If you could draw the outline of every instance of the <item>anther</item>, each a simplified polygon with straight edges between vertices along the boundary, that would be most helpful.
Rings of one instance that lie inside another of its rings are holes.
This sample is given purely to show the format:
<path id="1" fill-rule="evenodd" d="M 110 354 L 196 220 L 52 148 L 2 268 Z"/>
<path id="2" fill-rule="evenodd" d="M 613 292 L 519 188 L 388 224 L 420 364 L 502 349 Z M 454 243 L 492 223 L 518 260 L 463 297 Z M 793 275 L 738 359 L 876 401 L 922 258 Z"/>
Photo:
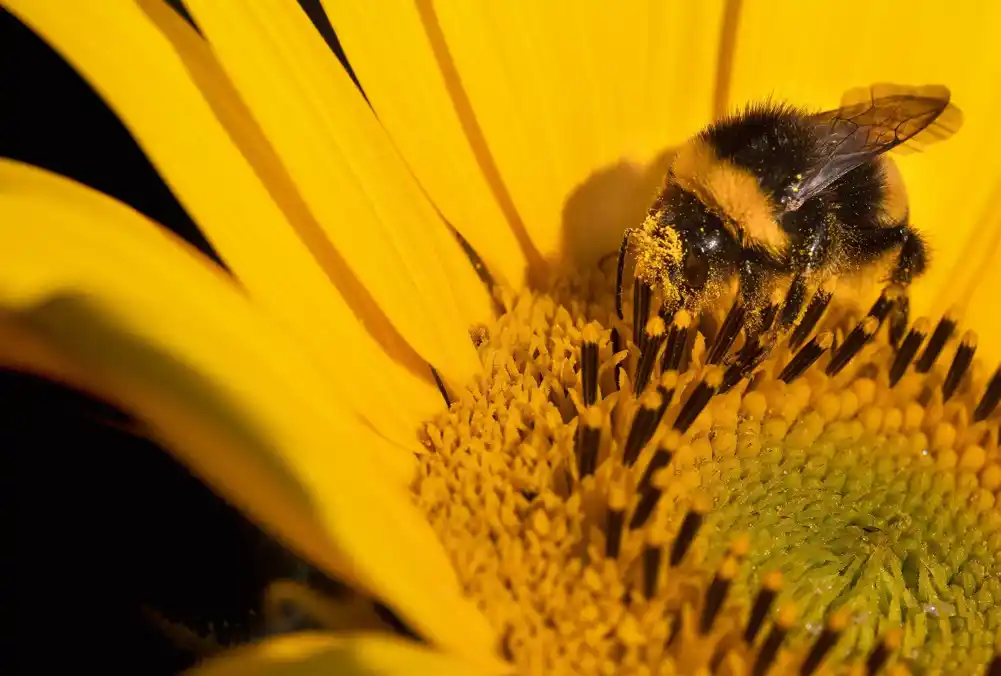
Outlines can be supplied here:
<path id="1" fill-rule="evenodd" d="M 723 383 L 723 373 L 718 369 L 714 369 L 708 372 L 693 390 L 687 401 L 683 404 L 677 418 L 674 423 L 673 428 L 683 433 L 686 432 Z"/>
<path id="2" fill-rule="evenodd" d="M 772 329 L 781 307 L 781 302 L 780 297 L 775 297 L 763 311 L 761 317 L 761 322 L 756 335 L 766 333 Z"/>
<path id="3" fill-rule="evenodd" d="M 619 247 L 616 272 L 615 312 L 619 320 L 624 320 L 622 309 L 622 303 L 623 283 L 625 262 L 633 229 L 627 229 L 624 233 Z"/>
<path id="4" fill-rule="evenodd" d="M 810 368 L 825 352 L 829 350 L 833 342 L 833 335 L 828 331 L 813 338 L 796 353 L 779 375 L 779 379 L 788 384 L 793 382 Z"/>
<path id="5" fill-rule="evenodd" d="M 704 635 L 709 632 L 720 610 L 730 588 L 739 571 L 739 562 L 732 556 L 727 556 L 724 560 L 709 587 L 707 591 L 705 601 L 700 618 L 699 631 Z"/>
<path id="6" fill-rule="evenodd" d="M 741 350 L 736 360 L 728 366 L 724 373 L 718 393 L 722 394 L 727 392 L 744 378 L 750 376 L 767 357 L 770 352 L 770 346 L 764 343 L 762 335 L 758 335 L 750 339 Z"/>
<path id="7" fill-rule="evenodd" d="M 755 661 L 752 671 L 752 676 L 764 676 L 771 667 L 788 632 L 795 623 L 796 615 L 795 606 L 787 605 L 780 609 L 773 628 L 763 643 Z"/>
<path id="8" fill-rule="evenodd" d="M 803 343 L 816 326 L 826 310 L 831 300 L 833 295 L 828 285 L 823 285 L 813 296 L 804 314 L 802 319 L 793 331 L 789 339 L 790 348 L 796 349 Z"/>
<path id="9" fill-rule="evenodd" d="M 664 320 L 658 316 L 654 316 L 647 321 L 643 337 L 639 343 L 640 347 L 640 357 L 638 361 L 634 389 L 634 393 L 637 397 L 641 394 L 648 384 L 656 362 L 657 354 L 666 337 Z"/>
<path id="10" fill-rule="evenodd" d="M 581 348 L 581 368 L 582 399 L 585 406 L 593 406 L 597 400 L 598 369 L 598 347 L 599 333 L 597 327 L 591 323 L 584 327 L 582 334 L 583 341 Z"/>
<path id="11" fill-rule="evenodd" d="M 898 300 L 901 294 L 901 288 L 892 285 L 883 289 L 879 297 L 874 303 L 868 312 L 868 316 L 876 318 L 881 326 Z"/>
<path id="12" fill-rule="evenodd" d="M 688 337 L 688 333 L 691 323 L 691 314 L 685 310 L 679 310 L 674 316 L 668 331 L 667 340 L 662 361 L 662 371 L 672 370 L 677 371 L 681 366 Z"/>
<path id="13" fill-rule="evenodd" d="M 986 676 L 1001 676 L 1001 633 L 999 633 L 995 641 L 995 655 L 989 664 L 985 673 Z"/>
<path id="14" fill-rule="evenodd" d="M 974 412 L 974 420 L 978 422 L 986 419 L 994 410 L 1001 399 L 1001 366 L 994 373 L 985 390 Z"/>
<path id="15" fill-rule="evenodd" d="M 930 371 L 946 343 L 956 329 L 957 321 L 951 313 L 948 313 L 940 319 L 924 351 L 916 364 L 915 369 L 918 373 L 926 373 Z"/>
<path id="16" fill-rule="evenodd" d="M 834 647 L 851 620 L 851 616 L 847 609 L 840 609 L 831 616 L 826 627 L 822 630 L 802 665 L 799 672 L 801 676 L 809 676 L 817 670 L 829 652 Z"/>
<path id="17" fill-rule="evenodd" d="M 951 398 L 967 373 L 977 347 L 977 334 L 972 331 L 967 331 L 963 336 L 957 349 L 942 386 L 943 400 L 946 401 Z"/>
<path id="18" fill-rule="evenodd" d="M 649 316 L 650 304 L 652 293 L 652 287 L 637 278 L 634 283 L 633 324 L 633 343 L 642 350 L 644 336 L 643 332 Z"/>
<path id="19" fill-rule="evenodd" d="M 879 321 L 876 317 L 868 316 L 859 323 L 848 335 L 834 354 L 826 369 L 826 375 L 835 376 L 851 361 L 872 338 L 879 328 Z"/>
<path id="20" fill-rule="evenodd" d="M 734 300 L 715 339 L 706 359 L 706 364 L 719 364 L 731 348 L 743 325 L 746 311 L 739 300 Z"/>
<path id="21" fill-rule="evenodd" d="M 654 484 L 653 478 L 658 471 L 669 465 L 673 454 L 665 448 L 658 448 L 647 467 L 638 484 L 639 499 L 629 524 L 630 529 L 636 529 L 644 526 L 655 508 L 662 494 L 662 490 Z"/>
<path id="22" fill-rule="evenodd" d="M 706 510 L 699 506 L 693 505 L 686 514 L 671 549 L 669 561 L 669 565 L 673 568 L 678 566 L 684 558 L 695 538 L 702 524 Z"/>
<path id="23" fill-rule="evenodd" d="M 889 383 L 892 388 L 902 378 L 928 333 L 930 322 L 925 318 L 918 318 L 902 342 L 895 356 L 889 372 Z"/>
<path id="24" fill-rule="evenodd" d="M 643 396 L 640 407 L 637 411 L 632 422 L 623 451 L 623 464 L 627 467 L 631 467 L 637 460 L 642 449 L 652 437 L 659 422 L 658 417 L 663 399 L 658 391 L 652 391 Z"/>
<path id="25" fill-rule="evenodd" d="M 661 406 L 658 412 L 656 425 L 658 425 L 663 417 L 670 403 L 676 388 L 678 379 L 676 371 L 669 371 L 662 374 L 661 378 L 661 382 L 657 389 L 662 398 Z"/>
<path id="26" fill-rule="evenodd" d="M 806 285 L 804 275 L 798 274 L 794 278 L 790 285 L 782 310 L 780 327 L 785 328 L 791 326 L 798 317 L 805 299 L 806 291 Z"/>
<path id="27" fill-rule="evenodd" d="M 662 556 L 662 547 L 652 544 L 647 544 L 643 553 L 643 586 L 644 594 L 647 599 L 651 599 L 656 594 L 659 578 Z"/>
<path id="28" fill-rule="evenodd" d="M 609 492 L 609 503 L 606 524 L 606 557 L 614 559 L 618 557 L 620 551 L 626 503 L 625 492 L 619 487 L 613 486 Z"/>
<path id="29" fill-rule="evenodd" d="M 866 661 L 866 673 L 870 676 L 875 676 L 886 663 L 892 653 L 898 649 L 901 644 L 903 633 L 898 627 L 887 632 L 883 639 L 872 651 L 869 655 Z"/>
<path id="30" fill-rule="evenodd" d="M 754 601 L 743 637 L 745 642 L 749 645 L 753 643 L 765 621 L 782 585 L 782 574 L 776 571 L 765 576 L 762 585 Z"/>
<path id="31" fill-rule="evenodd" d="M 595 472 L 600 442 L 601 430 L 603 423 L 602 412 L 597 408 L 586 408 L 581 415 L 575 438 L 575 454 L 578 464 L 578 475 L 580 480 Z"/>

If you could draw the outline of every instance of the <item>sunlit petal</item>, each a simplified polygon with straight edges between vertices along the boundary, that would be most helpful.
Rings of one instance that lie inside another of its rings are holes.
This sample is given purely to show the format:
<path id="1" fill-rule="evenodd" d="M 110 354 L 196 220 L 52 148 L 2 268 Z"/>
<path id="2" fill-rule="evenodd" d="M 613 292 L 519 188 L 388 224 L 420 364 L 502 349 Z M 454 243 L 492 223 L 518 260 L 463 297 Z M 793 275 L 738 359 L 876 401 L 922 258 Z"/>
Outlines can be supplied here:
<path id="1" fill-rule="evenodd" d="M 388 3 L 385 11 L 373 12 L 370 3 L 359 0 L 348 2 L 324 2 L 325 9 L 350 60 L 352 68 L 364 84 L 365 95 L 403 157 L 445 218 L 474 246 L 496 276 L 516 286 L 524 280 L 527 262 L 525 251 L 531 251 L 531 243 L 515 236 L 524 229 L 494 168 L 482 160 L 489 152 L 478 135 L 475 116 L 465 99 L 441 43 L 427 3 L 396 0 Z"/>
<path id="2" fill-rule="evenodd" d="M 350 393 L 350 403 L 375 427 L 401 445 L 413 445 L 413 431 L 420 420 L 440 406 L 440 398 L 424 371 L 417 372 L 418 364 L 393 362 L 378 344 L 364 326 L 293 230 L 257 172 L 266 167 L 267 144 L 254 144 L 254 129 L 248 124 L 236 125 L 243 116 L 238 100 L 228 101 L 223 81 L 193 49 L 187 49 L 188 61 L 180 59 L 184 32 L 174 30 L 172 44 L 136 3 L 24 2 L 24 0 L 2 1 L 50 42 L 90 82 L 121 117 L 164 178 L 257 303 L 291 329 L 343 391 Z M 213 102 L 246 143 L 238 149 L 192 80 L 192 73 L 214 95 Z M 263 160 L 256 167 L 249 164 L 246 157 Z M 143 3 L 146 8 L 157 7 L 158 0 Z"/>
<path id="3" fill-rule="evenodd" d="M 638 222 L 662 176 L 664 152 L 697 129 L 711 115 L 719 35 L 722 23 L 722 1 L 687 3 L 632 0 L 622 3 L 517 0 L 510 2 L 469 2 L 462 0 L 434 0 L 431 5 L 450 57 L 498 171 L 536 247 L 547 259 L 561 255 L 579 263 L 592 264 L 597 257 L 614 249 L 625 226 Z"/>
<path id="4" fill-rule="evenodd" d="M 969 294 L 970 285 L 984 284 L 971 266 L 969 251 L 984 255 L 985 260 L 995 260 L 1000 251 L 994 231 L 998 228 L 996 195 L 1001 177 L 1001 142 L 1001 88 L 1001 54 L 995 45 L 1001 21 L 1001 6 L 988 3 L 953 3 L 946 9 L 886 3 L 846 2 L 807 5 L 796 1 L 744 0 L 739 20 L 730 101 L 733 105 L 771 95 L 821 108 L 836 108 L 845 90 L 878 82 L 946 85 L 964 114 L 964 125 L 957 135 L 922 152 L 897 158 L 909 190 L 912 223 L 928 235 L 933 254 L 931 271 L 914 286 L 912 297 L 915 313 L 937 315 Z M 964 323 L 989 335 L 997 335 L 996 312 L 967 313 Z M 996 351 L 981 341 L 981 345 L 1001 357 L 1001 344 Z"/>
<path id="5" fill-rule="evenodd" d="M 384 676 L 472 676 L 486 673 L 450 656 L 435 652 L 416 644 L 385 635 L 369 634 L 338 636 L 330 634 L 304 633 L 272 639 L 258 644 L 241 648 L 208 661 L 187 673 L 191 676 L 326 676 L 332 675 L 355 676 L 373 675 Z"/>
<path id="6" fill-rule="evenodd" d="M 420 354 L 456 382 L 470 378 L 479 366 L 466 330 L 471 322 L 488 320 L 491 312 L 489 296 L 460 247 L 413 178 L 342 67 L 294 0 L 272 0 L 250 3 L 195 2 L 185 3 L 274 147 L 318 223 L 394 325 Z"/>
<path id="7" fill-rule="evenodd" d="M 74 372 L 57 363 L 54 370 L 81 377 L 84 388 L 108 398 L 144 419 L 169 448 L 226 496 L 326 570 L 381 597 L 429 638 L 462 654 L 485 658 L 493 641 L 483 619 L 462 599 L 447 559 L 426 522 L 416 513 L 392 468 L 396 457 L 386 442 L 345 411 L 341 396 L 281 329 L 262 319 L 238 288 L 217 269 L 176 238 L 119 203 L 69 181 L 17 163 L 0 162 L 0 222 L 13 225 L 0 230 L 0 306 L 8 320 L 78 367 Z M 42 371 L 53 370 L 42 357 Z"/>

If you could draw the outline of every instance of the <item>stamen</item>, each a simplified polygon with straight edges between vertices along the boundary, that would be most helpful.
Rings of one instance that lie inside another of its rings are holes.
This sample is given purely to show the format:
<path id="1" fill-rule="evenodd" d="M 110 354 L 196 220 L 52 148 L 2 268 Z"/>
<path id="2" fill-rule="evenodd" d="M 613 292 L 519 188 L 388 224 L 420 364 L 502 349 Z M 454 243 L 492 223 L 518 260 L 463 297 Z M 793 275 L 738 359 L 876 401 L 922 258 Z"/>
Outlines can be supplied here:
<path id="1" fill-rule="evenodd" d="M 806 372 L 825 352 L 829 350 L 833 342 L 833 335 L 828 331 L 813 338 L 801 349 L 795 355 L 784 368 L 779 376 L 779 380 L 789 384 Z"/>
<path id="2" fill-rule="evenodd" d="M 723 381 L 723 375 L 719 369 L 714 368 L 707 372 L 692 392 L 688 399 L 682 407 L 672 428 L 685 433 L 718 390 Z"/>
<path id="3" fill-rule="evenodd" d="M 595 405 L 597 398 L 599 365 L 598 360 L 598 349 L 599 331 L 594 323 L 590 323 L 584 327 L 582 335 L 580 374 L 581 378 L 582 398 L 584 405 L 589 407 Z"/>
<path id="4" fill-rule="evenodd" d="M 634 283 L 633 328 L 633 342 L 642 352 L 643 348 L 643 330 L 646 325 L 649 315 L 652 292 L 652 288 L 647 284 L 638 279 Z"/>
<path id="5" fill-rule="evenodd" d="M 826 310 L 832 298 L 833 294 L 828 282 L 817 291 L 811 300 L 801 320 L 792 333 L 789 340 L 789 346 L 793 349 L 798 348 L 814 329 Z"/>
<path id="6" fill-rule="evenodd" d="M 658 316 L 654 316 L 647 321 L 640 349 L 640 356 L 637 366 L 634 393 L 637 397 L 641 394 L 648 384 L 655 365 L 658 352 L 666 337 L 664 320 Z"/>
<path id="7" fill-rule="evenodd" d="M 974 420 L 977 422 L 984 420 L 993 412 L 1001 399 L 1001 366 L 994 373 L 985 390 L 974 412 Z"/>
<path id="8" fill-rule="evenodd" d="M 764 676 L 771 667 L 784 640 L 790 628 L 794 625 L 796 618 L 795 606 L 787 605 L 780 609 L 773 628 L 763 643 L 753 667 L 752 676 Z"/>
<path id="9" fill-rule="evenodd" d="M 995 642 L 995 654 L 986 671 L 986 676 L 1001 676 L 1001 633 L 999 633 Z"/>
<path id="10" fill-rule="evenodd" d="M 672 451 L 662 446 L 655 452 L 638 484 L 639 501 L 628 526 L 634 530 L 644 526 L 655 508 L 662 494 L 662 490 L 654 484 L 654 475 L 660 470 L 668 466 L 673 456 Z"/>
<path id="11" fill-rule="evenodd" d="M 603 417 L 600 409 L 593 407 L 585 409 L 581 415 L 575 439 L 575 454 L 578 464 L 578 474 L 580 481 L 595 472 L 603 422 Z"/>
<path id="12" fill-rule="evenodd" d="M 805 299 L 806 291 L 805 277 L 801 274 L 797 274 L 791 283 L 787 293 L 785 302 L 782 309 L 781 322 L 780 326 L 784 328 L 792 325 L 798 317 Z"/>
<path id="13" fill-rule="evenodd" d="M 901 294 L 901 290 L 898 286 L 892 285 L 883 289 L 879 297 L 874 303 L 868 312 L 868 316 L 876 318 L 881 326 L 893 308 L 897 300 Z"/>
<path id="14" fill-rule="evenodd" d="M 893 652 L 899 649 L 903 636 L 902 630 L 898 628 L 894 628 L 887 632 L 883 639 L 871 652 L 866 661 L 866 671 L 869 676 L 875 676 L 886 663 Z"/>
<path id="15" fill-rule="evenodd" d="M 930 371 L 946 343 L 956 329 L 957 322 L 951 311 L 940 319 L 924 351 L 916 364 L 915 369 L 918 373 L 926 373 Z"/>
<path id="16" fill-rule="evenodd" d="M 741 350 L 736 361 L 728 367 L 724 373 L 718 393 L 723 394 L 728 392 L 744 378 L 749 377 L 768 356 L 771 348 L 764 341 L 763 336 L 759 335 L 749 340 Z"/>
<path id="17" fill-rule="evenodd" d="M 607 558 L 616 559 L 620 551 L 626 504 L 626 496 L 624 490 L 616 486 L 609 491 L 609 503 L 606 524 L 606 546 L 605 553 Z"/>
<path id="18" fill-rule="evenodd" d="M 727 556 L 724 560 L 708 589 L 700 620 L 699 629 L 701 634 L 706 635 L 710 630 L 716 618 L 730 588 L 739 571 L 739 562 L 734 556 Z"/>
<path id="19" fill-rule="evenodd" d="M 618 253 L 616 272 L 615 305 L 615 312 L 619 320 L 624 320 L 622 308 L 622 300 L 625 262 L 630 240 L 632 229 L 627 229 L 623 235 Z"/>
<path id="20" fill-rule="evenodd" d="M 674 316 L 668 334 L 662 362 L 662 371 L 672 370 L 677 372 L 681 366 L 688 337 L 688 333 L 691 323 L 691 314 L 682 308 Z"/>
<path id="21" fill-rule="evenodd" d="M 835 353 L 827 367 L 826 374 L 833 377 L 839 373 L 861 350 L 872 338 L 879 328 L 879 321 L 876 317 L 868 316 L 855 327 Z"/>
<path id="22" fill-rule="evenodd" d="M 729 351 L 736 339 L 743 325 L 746 311 L 738 300 L 734 300 L 714 341 L 706 360 L 706 364 L 719 364 Z"/>
<path id="23" fill-rule="evenodd" d="M 658 391 L 652 391 L 643 396 L 641 406 L 634 417 L 623 452 L 623 463 L 626 467 L 630 467 L 636 462 L 643 447 L 647 444 L 654 433 L 659 422 L 658 417 L 663 399 Z"/>
<path id="24" fill-rule="evenodd" d="M 693 505 L 686 514 L 672 546 L 668 565 L 673 568 L 678 566 L 684 558 L 688 551 L 703 522 L 706 510 L 704 505 Z"/>
<path id="25" fill-rule="evenodd" d="M 955 392 L 969 368 L 977 347 L 977 334 L 972 331 L 966 331 L 961 340 L 942 386 L 943 400 L 948 401 Z"/>
<path id="26" fill-rule="evenodd" d="M 904 375 L 921 345 L 927 336 L 930 322 L 925 318 L 919 318 L 905 337 L 896 354 L 889 372 L 889 382 L 891 387 L 895 386 Z"/>
<path id="27" fill-rule="evenodd" d="M 754 602 L 743 637 L 745 642 L 749 645 L 753 643 L 765 621 L 782 585 L 783 577 L 780 572 L 776 571 L 765 576 Z"/>
<path id="28" fill-rule="evenodd" d="M 836 644 L 844 631 L 850 623 L 851 615 L 847 609 L 841 609 L 833 614 L 829 620 L 827 625 L 821 632 L 807 657 L 800 668 L 800 676 L 809 676 L 817 670 L 829 652 Z"/>
<path id="29" fill-rule="evenodd" d="M 659 579 L 662 557 L 663 548 L 658 544 L 648 543 L 645 547 L 643 554 L 643 587 L 644 595 L 647 599 L 651 599 L 656 595 Z"/>

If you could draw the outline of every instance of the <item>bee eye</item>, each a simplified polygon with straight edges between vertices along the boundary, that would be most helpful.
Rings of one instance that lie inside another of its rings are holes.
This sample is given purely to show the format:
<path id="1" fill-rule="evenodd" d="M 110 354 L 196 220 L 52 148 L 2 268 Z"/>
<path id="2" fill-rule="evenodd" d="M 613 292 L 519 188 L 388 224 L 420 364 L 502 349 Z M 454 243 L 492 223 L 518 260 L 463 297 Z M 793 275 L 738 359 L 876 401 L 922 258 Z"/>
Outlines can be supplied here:
<path id="1" fill-rule="evenodd" d="M 685 259 L 682 272 L 686 283 L 693 289 L 699 290 L 706 284 L 709 274 L 709 263 L 708 258 L 693 248 L 690 248 Z"/>

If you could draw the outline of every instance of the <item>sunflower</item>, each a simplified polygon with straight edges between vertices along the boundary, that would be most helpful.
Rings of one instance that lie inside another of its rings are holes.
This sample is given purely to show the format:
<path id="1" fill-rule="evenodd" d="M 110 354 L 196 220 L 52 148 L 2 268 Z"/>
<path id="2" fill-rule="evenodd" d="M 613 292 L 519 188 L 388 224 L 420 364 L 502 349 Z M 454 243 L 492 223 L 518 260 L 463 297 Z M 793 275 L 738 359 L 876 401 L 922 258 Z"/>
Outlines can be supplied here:
<path id="1" fill-rule="evenodd" d="M 66 58 L 118 114 L 229 268 L 221 270 L 158 224 L 79 184 L 17 162 L 0 161 L 0 363 L 69 383 L 132 411 L 159 441 L 232 503 L 326 573 L 390 607 L 426 642 L 412 643 L 365 627 L 344 631 L 331 598 L 291 585 L 279 596 L 308 608 L 330 631 L 276 637 L 205 662 L 202 673 L 776 673 L 813 671 L 972 673 L 991 662 L 1001 621 L 1001 466 L 996 408 L 1001 378 L 980 365 L 999 356 L 992 311 L 1001 228 L 996 201 L 1001 167 L 998 82 L 1001 62 L 991 45 L 1001 10 L 973 3 L 926 15 L 900 3 L 843 2 L 812 8 L 790 2 L 619 3 L 323 2 L 361 83 L 362 95 L 293 0 L 185 1 L 197 30 L 161 1 L 0 0 Z M 671 148 L 734 103 L 777 94 L 799 103 L 832 107 L 852 85 L 878 81 L 947 83 L 968 117 L 962 134 L 920 159 L 901 158 L 914 220 L 931 239 L 936 258 L 911 299 L 917 319 L 895 351 L 875 318 L 893 297 L 855 298 L 832 303 L 816 329 L 783 340 L 754 371 L 734 373 L 717 359 L 740 329 L 724 304 L 699 316 L 658 317 L 640 289 L 622 320 L 614 308 L 614 271 L 603 258 L 649 206 Z"/>

